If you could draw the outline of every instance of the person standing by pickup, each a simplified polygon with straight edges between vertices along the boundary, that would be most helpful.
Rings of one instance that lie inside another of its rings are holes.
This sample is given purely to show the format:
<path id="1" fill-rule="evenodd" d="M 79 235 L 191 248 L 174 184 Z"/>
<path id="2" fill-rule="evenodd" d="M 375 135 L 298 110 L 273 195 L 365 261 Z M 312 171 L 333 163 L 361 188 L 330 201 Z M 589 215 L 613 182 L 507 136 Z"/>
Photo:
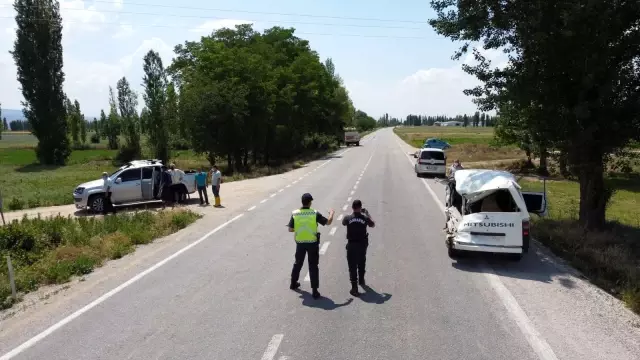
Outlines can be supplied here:
<path id="1" fill-rule="evenodd" d="M 207 173 L 205 172 L 203 167 L 200 167 L 199 172 L 195 176 L 195 184 L 194 184 L 198 191 L 199 196 L 201 205 L 209 205 L 208 194 L 206 186 L 207 178 Z M 202 198 L 204 193 L 204 199 Z"/>
<path id="2" fill-rule="evenodd" d="M 220 172 L 218 167 L 214 164 L 211 170 L 211 176 L 212 192 L 214 196 L 215 200 L 214 208 L 215 207 L 222 207 L 220 197 L 220 187 L 222 180 L 221 172 Z"/>
<path id="3" fill-rule="evenodd" d="M 112 202 L 111 195 L 112 195 L 111 188 L 111 180 L 109 177 L 107 172 L 103 172 L 102 176 L 103 182 L 103 186 L 104 196 L 102 214 L 105 215 L 110 212 L 116 215 L 116 209 Z"/>
<path id="4" fill-rule="evenodd" d="M 171 186 L 173 197 L 173 201 L 181 203 L 186 195 L 182 190 L 183 189 L 182 182 L 186 174 L 181 170 L 176 168 L 174 163 L 170 165 L 171 181 Z"/>

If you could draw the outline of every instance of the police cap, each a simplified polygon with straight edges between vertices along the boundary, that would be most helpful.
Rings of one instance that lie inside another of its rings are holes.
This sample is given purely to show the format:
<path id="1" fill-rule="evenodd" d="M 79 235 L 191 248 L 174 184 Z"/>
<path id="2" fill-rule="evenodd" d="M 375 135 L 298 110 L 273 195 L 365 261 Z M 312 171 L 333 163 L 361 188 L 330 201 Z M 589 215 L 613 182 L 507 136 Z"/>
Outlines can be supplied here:
<path id="1" fill-rule="evenodd" d="M 301 201 L 304 202 L 308 202 L 313 200 L 313 198 L 311 194 L 310 193 L 306 193 L 302 195 Z"/>

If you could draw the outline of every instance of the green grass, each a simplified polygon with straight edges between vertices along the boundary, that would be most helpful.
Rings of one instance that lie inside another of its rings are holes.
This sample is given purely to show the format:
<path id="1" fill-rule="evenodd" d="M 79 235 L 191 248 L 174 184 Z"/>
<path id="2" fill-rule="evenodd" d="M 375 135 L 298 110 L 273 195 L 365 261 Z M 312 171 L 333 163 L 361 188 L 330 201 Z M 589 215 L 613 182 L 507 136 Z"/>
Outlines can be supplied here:
<path id="1" fill-rule="evenodd" d="M 608 228 L 602 232 L 585 232 L 578 223 L 579 203 L 579 184 L 573 181 L 563 180 L 547 181 L 547 188 L 549 216 L 543 219 L 535 218 L 533 232 L 535 238 L 550 248 L 553 252 L 569 261 L 570 264 L 590 278 L 592 282 L 621 299 L 635 312 L 640 313 L 640 241 L 640 219 L 637 212 L 640 201 L 640 182 L 638 177 L 612 177 L 607 179 L 609 185 L 616 189 L 607 209 Z M 541 191 L 543 187 L 541 181 L 524 179 L 519 182 L 524 190 Z"/>
<path id="2" fill-rule="evenodd" d="M 154 212 L 145 211 L 132 214 L 120 214 L 103 218 L 91 217 L 82 218 L 62 217 L 42 218 L 17 220 L 6 226 L 0 227 L 0 257 L 2 261 L 0 268 L 0 309 L 12 306 L 16 300 L 10 297 L 11 291 L 5 259 L 7 255 L 11 256 L 15 277 L 17 291 L 22 294 L 36 290 L 39 286 L 49 284 L 59 284 L 67 282 L 74 276 L 81 276 L 92 272 L 94 268 L 101 266 L 106 259 L 118 259 L 135 250 L 135 246 L 150 243 L 156 238 L 168 235 L 184 228 L 198 219 L 201 216 L 188 210 Z"/>
<path id="3" fill-rule="evenodd" d="M 31 134 L 12 134 L 13 138 L 4 137 L 0 142 L 0 190 L 4 199 L 2 207 L 4 211 L 19 210 L 46 206 L 65 205 L 73 203 L 72 191 L 81 183 L 99 179 L 103 171 L 112 172 L 118 168 L 113 160 L 117 152 L 116 150 L 108 150 L 104 141 L 99 144 L 88 144 L 93 148 L 73 151 L 66 166 L 45 166 L 38 164 L 33 147 L 38 143 Z M 226 168 L 226 162 L 218 161 L 225 182 L 229 182 L 277 174 L 301 167 L 305 163 L 326 154 L 326 151 L 304 156 L 293 161 L 276 166 L 254 166 L 247 172 L 230 173 Z M 196 154 L 190 150 L 173 150 L 171 161 L 179 168 L 187 170 L 211 166 L 205 156 Z M 143 158 L 151 158 L 146 149 Z"/>
<path id="4" fill-rule="evenodd" d="M 439 138 L 449 143 L 452 147 L 445 151 L 450 162 L 456 159 L 461 161 L 463 165 L 469 162 L 494 161 L 499 160 L 524 158 L 524 152 L 514 146 L 505 146 L 499 147 L 493 145 L 493 128 L 453 127 L 421 126 L 419 127 L 402 127 L 394 128 L 394 132 L 407 143 L 417 148 L 421 148 L 426 138 Z"/>

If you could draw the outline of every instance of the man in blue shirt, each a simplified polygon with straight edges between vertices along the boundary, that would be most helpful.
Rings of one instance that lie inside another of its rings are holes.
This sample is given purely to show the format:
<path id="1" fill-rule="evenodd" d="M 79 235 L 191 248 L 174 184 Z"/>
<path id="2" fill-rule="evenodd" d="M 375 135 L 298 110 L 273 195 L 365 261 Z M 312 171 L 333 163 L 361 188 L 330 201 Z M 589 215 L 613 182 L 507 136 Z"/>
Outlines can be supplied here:
<path id="1" fill-rule="evenodd" d="M 201 205 L 205 205 L 203 204 L 209 205 L 208 195 L 206 186 L 207 176 L 207 172 L 204 171 L 203 167 L 200 167 L 199 171 L 195 176 L 195 184 L 198 190 Z M 204 195 L 204 200 L 203 197 L 203 193 Z"/>

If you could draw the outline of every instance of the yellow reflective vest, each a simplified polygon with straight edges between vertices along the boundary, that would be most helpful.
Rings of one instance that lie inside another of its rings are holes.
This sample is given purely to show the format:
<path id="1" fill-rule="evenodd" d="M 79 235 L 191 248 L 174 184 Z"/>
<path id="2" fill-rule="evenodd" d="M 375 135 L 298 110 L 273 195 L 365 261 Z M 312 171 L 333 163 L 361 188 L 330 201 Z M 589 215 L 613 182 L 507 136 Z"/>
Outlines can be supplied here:
<path id="1" fill-rule="evenodd" d="M 294 231 L 295 241 L 298 243 L 312 243 L 317 241 L 317 231 L 318 227 L 317 222 L 317 211 L 310 208 L 308 209 L 303 208 L 292 211 L 292 215 L 294 223 Z"/>

